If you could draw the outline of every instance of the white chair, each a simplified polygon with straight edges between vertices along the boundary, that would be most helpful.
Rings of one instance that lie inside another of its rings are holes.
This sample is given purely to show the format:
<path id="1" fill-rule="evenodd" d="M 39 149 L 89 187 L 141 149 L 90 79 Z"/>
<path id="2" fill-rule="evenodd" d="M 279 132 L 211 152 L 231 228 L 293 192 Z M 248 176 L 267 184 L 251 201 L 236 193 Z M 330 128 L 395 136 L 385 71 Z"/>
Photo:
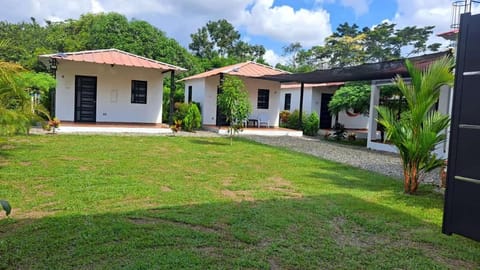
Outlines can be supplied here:
<path id="1" fill-rule="evenodd" d="M 263 126 L 267 128 L 270 127 L 269 122 L 269 120 L 267 116 L 263 114 L 260 114 L 258 117 L 258 126 L 261 127 Z"/>

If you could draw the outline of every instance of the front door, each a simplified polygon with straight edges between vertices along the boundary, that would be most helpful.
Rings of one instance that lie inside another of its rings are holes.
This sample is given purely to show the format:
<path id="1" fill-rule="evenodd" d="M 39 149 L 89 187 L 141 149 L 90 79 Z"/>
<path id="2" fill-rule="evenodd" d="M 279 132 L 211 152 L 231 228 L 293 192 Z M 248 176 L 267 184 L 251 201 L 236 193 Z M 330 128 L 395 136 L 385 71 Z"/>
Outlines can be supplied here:
<path id="1" fill-rule="evenodd" d="M 75 122 L 96 122 L 96 105 L 97 83 L 97 78 L 89 76 L 76 76 L 75 79 Z"/>
<path id="2" fill-rule="evenodd" d="M 333 94 L 328 94 L 322 93 L 321 98 L 320 117 L 320 129 L 330 129 L 332 126 L 332 117 L 328 108 L 329 103 L 332 98 Z"/>

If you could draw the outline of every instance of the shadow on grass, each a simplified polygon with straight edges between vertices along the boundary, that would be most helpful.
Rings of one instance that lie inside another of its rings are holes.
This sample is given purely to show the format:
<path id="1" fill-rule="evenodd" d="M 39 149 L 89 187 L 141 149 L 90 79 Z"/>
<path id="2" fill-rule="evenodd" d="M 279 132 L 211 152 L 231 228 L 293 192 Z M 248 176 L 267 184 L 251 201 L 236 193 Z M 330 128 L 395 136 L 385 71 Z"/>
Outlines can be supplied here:
<path id="1" fill-rule="evenodd" d="M 315 172 L 307 176 L 319 179 L 323 179 L 328 183 L 346 190 L 372 192 L 385 195 L 383 199 L 396 203 L 400 203 L 410 207 L 419 207 L 425 209 L 436 209 L 443 212 L 443 205 L 438 203 L 439 200 L 443 201 L 443 195 L 433 191 L 433 185 L 420 185 L 416 195 L 408 195 L 403 192 L 403 180 L 390 177 L 377 173 L 366 171 L 345 165 L 327 164 L 321 167 L 321 171 Z M 392 182 L 397 184 L 392 186 Z"/>
<path id="2" fill-rule="evenodd" d="M 382 267 L 388 269 L 474 268 L 480 265 L 480 244 L 458 237 L 448 237 L 440 234 L 440 227 L 427 223 L 416 217 L 345 194 L 334 194 L 296 199 L 290 198 L 245 202 L 226 202 L 132 210 L 128 211 L 103 213 L 82 215 L 78 214 L 57 213 L 53 216 L 34 219 L 5 219 L 0 221 L 0 268 L 22 269 L 27 268 L 64 268 L 77 269 L 81 268 L 180 269 L 217 269 L 221 268 L 278 269 L 329 269 L 333 268 L 350 269 Z"/>
<path id="3" fill-rule="evenodd" d="M 227 142 L 227 141 L 216 139 L 191 139 L 189 141 L 195 144 L 206 145 L 212 145 L 223 146 L 230 145 L 230 141 Z"/>

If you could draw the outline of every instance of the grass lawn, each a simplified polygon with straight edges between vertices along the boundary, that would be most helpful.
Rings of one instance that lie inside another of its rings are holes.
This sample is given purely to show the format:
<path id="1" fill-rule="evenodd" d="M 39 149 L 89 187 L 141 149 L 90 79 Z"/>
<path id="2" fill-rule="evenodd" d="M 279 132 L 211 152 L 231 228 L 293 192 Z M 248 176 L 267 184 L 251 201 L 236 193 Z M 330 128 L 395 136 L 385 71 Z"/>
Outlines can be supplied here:
<path id="1" fill-rule="evenodd" d="M 480 265 L 480 244 L 458 236 L 449 237 L 441 234 L 443 199 L 428 187 L 421 188 L 417 197 L 402 194 L 402 183 L 384 176 L 304 155 L 239 139 L 231 146 L 226 138 L 144 137 L 123 136 L 59 136 L 12 137 L 0 150 L 0 198 L 9 199 L 14 209 L 10 218 L 0 217 L 0 268 L 25 269 L 89 269 L 93 268 L 116 269 L 216 269 L 220 268 L 283 269 L 478 269 Z"/>

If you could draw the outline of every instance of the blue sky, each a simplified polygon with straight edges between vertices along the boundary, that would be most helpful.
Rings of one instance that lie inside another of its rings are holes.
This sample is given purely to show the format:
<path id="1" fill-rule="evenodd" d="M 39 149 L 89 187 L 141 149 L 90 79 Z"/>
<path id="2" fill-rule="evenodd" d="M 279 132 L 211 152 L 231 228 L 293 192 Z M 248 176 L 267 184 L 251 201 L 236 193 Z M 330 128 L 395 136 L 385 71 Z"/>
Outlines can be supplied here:
<path id="1" fill-rule="evenodd" d="M 371 27 L 386 20 L 396 23 L 398 27 L 435 25 L 435 33 L 449 31 L 452 0 L 260 0 L 98 0 L 1 0 L 0 19 L 12 22 L 29 21 L 29 17 L 34 17 L 40 22 L 45 20 L 60 21 L 70 18 L 77 19 L 82 13 L 117 12 L 129 17 L 147 21 L 164 31 L 170 37 L 174 38 L 187 48 L 190 41 L 190 35 L 210 20 L 227 19 L 242 33 L 243 39 L 251 43 L 264 45 L 267 50 L 265 58 L 272 65 L 286 60 L 281 56 L 283 47 L 293 42 L 299 42 L 307 48 L 316 45 L 321 45 L 326 37 L 332 33 L 340 23 L 348 22 L 351 24 L 355 23 L 361 27 Z M 433 36 L 430 42 L 443 41 Z"/>

